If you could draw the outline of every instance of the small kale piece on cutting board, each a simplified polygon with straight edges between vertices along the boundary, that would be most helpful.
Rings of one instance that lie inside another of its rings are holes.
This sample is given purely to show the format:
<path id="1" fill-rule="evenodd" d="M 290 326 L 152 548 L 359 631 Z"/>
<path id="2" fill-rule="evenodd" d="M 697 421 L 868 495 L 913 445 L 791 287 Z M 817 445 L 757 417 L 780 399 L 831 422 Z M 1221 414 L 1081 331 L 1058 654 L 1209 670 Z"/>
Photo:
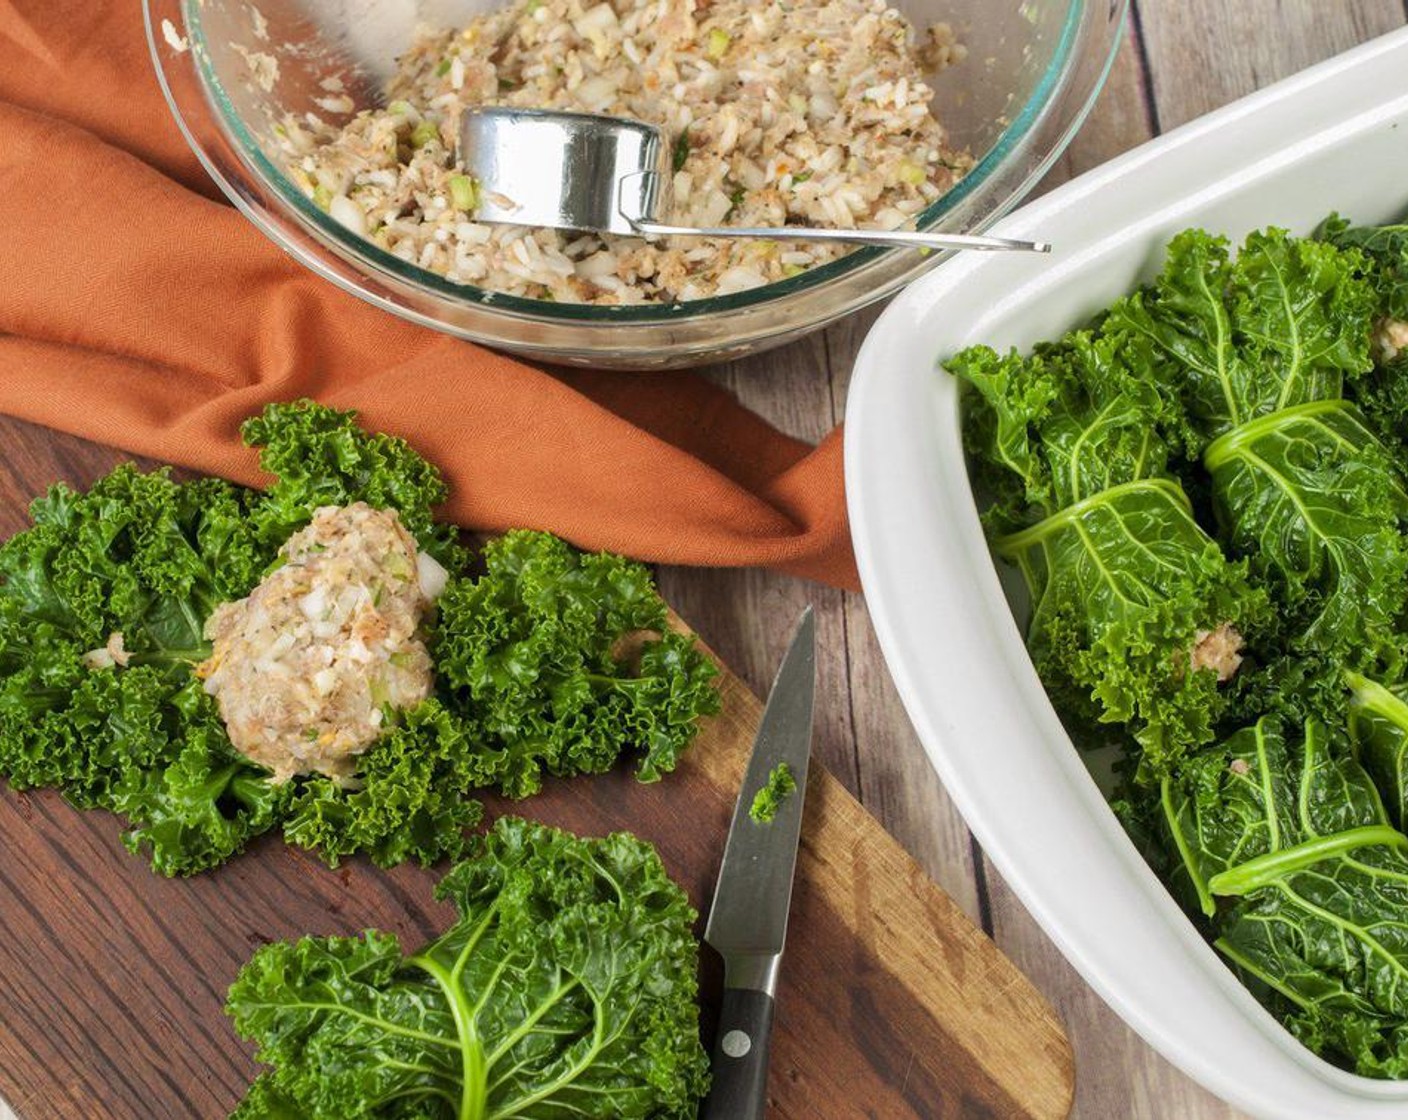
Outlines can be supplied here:
<path id="1" fill-rule="evenodd" d="M 759 824 L 770 823 L 775 819 L 784 801 L 797 791 L 797 783 L 790 766 L 784 762 L 774 767 L 767 776 L 767 780 L 754 796 L 749 811 L 750 819 Z"/>
<path id="2" fill-rule="evenodd" d="M 473 578 L 455 528 L 434 521 L 434 509 L 448 493 L 438 471 L 402 440 L 362 431 L 352 413 L 298 401 L 271 406 L 242 430 L 276 480 L 262 493 L 210 478 L 184 483 L 123 464 L 82 494 L 60 484 L 32 505 L 33 526 L 0 546 L 0 773 L 13 788 L 57 787 L 77 806 L 107 808 L 128 818 L 126 841 L 166 874 L 188 874 L 219 865 L 263 832 L 281 828 L 287 842 L 314 849 L 330 861 L 362 851 L 382 865 L 457 856 L 482 812 L 473 792 L 496 786 L 521 797 L 539 789 L 542 772 L 562 776 L 603 771 L 625 753 L 637 753 L 640 776 L 650 781 L 675 766 L 703 716 L 717 711 L 716 668 L 691 638 L 669 630 L 665 609 L 644 566 L 613 555 L 583 555 L 548 533 L 518 532 L 486 547 L 487 573 Z M 278 560 L 278 548 L 322 506 L 360 502 L 397 511 L 422 548 L 453 573 L 429 642 L 439 677 L 434 695 L 409 711 L 387 713 L 387 729 L 359 759 L 357 782 L 348 786 L 314 774 L 279 785 L 232 747 L 217 708 L 192 671 L 210 652 L 203 626 L 218 604 L 245 596 Z"/>
<path id="3" fill-rule="evenodd" d="M 442 936 L 413 955 L 404 955 L 395 936 L 371 931 L 358 938 L 312 938 L 263 946 L 243 969 L 229 992 L 228 1010 L 240 1034 L 257 1042 L 259 1060 L 273 1067 L 256 1081 L 234 1116 L 239 1120 L 366 1120 L 413 1116 L 433 1120 L 492 1120 L 514 1116 L 573 1117 L 582 1120 L 682 1120 L 694 1116 L 708 1079 L 708 1063 L 699 1041 L 694 912 L 649 845 L 625 833 L 589 840 L 513 818 L 503 818 L 441 882 L 436 895 L 454 902 L 459 918 Z"/>

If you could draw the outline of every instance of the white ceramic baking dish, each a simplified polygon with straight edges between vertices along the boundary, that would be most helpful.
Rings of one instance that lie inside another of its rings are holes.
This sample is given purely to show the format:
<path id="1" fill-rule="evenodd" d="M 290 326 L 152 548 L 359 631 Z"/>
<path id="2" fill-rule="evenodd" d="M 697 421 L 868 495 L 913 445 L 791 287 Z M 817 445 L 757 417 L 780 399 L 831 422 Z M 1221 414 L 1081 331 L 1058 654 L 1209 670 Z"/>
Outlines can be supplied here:
<path id="1" fill-rule="evenodd" d="M 1092 986 L 1152 1045 L 1205 1086 L 1242 1109 L 1276 1120 L 1351 1120 L 1408 1116 L 1408 1084 L 1367 1080 L 1336 1068 L 1302 1048 L 1246 991 L 1177 907 L 1126 837 L 1058 720 L 1037 678 L 982 535 L 961 451 L 956 386 L 935 365 L 972 342 L 1023 348 L 1070 328 L 1153 274 L 1169 237 L 1191 225 L 1237 237 L 1270 223 L 1308 232 L 1333 208 L 1360 222 L 1388 221 L 1408 208 L 1408 35 L 1407 31 L 1386 36 L 1179 129 L 1079 178 L 1015 213 L 992 232 L 1054 241 L 1052 257 L 968 255 L 911 286 L 880 318 L 861 349 L 848 403 L 845 451 L 849 509 L 864 589 L 886 658 L 932 762 L 981 844 L 1037 920 Z"/>

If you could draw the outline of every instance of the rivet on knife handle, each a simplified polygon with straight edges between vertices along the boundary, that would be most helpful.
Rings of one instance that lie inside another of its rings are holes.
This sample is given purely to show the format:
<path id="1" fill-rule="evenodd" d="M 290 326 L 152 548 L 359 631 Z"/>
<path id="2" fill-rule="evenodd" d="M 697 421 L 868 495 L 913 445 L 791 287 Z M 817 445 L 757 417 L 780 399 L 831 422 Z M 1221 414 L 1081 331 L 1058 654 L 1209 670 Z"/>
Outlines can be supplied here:
<path id="1" fill-rule="evenodd" d="M 713 1084 L 700 1120 L 763 1120 L 766 1106 L 766 1084 L 774 1000 L 765 992 L 742 988 L 729 988 L 724 990 L 712 1067 Z"/>

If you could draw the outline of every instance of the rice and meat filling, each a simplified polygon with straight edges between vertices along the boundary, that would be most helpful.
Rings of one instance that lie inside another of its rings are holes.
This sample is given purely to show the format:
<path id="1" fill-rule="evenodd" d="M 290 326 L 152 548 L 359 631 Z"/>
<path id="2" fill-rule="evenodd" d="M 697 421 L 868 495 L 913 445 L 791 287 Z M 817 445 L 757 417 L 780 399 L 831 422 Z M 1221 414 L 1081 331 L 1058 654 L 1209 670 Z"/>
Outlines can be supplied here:
<path id="1" fill-rule="evenodd" d="M 386 709 L 408 708 L 430 695 L 433 679 L 431 660 L 421 634 L 425 614 L 443 582 L 440 566 L 422 554 L 395 512 L 361 504 L 320 508 L 309 525 L 290 537 L 280 552 L 283 562 L 244 599 L 219 606 L 206 623 L 206 637 L 213 642 L 213 655 L 196 670 L 217 702 L 233 744 L 239 752 L 272 771 L 275 782 L 314 772 L 345 779 L 355 770 L 356 759 L 381 733 Z"/>
<path id="2" fill-rule="evenodd" d="M 336 126 L 313 115 L 285 121 L 282 138 L 293 178 L 332 216 L 398 257 L 453 280 L 534 298 L 607 304 L 686 300 L 739 291 L 788 277 L 849 251 L 843 246 L 690 238 L 644 239 L 475 223 L 478 186 L 456 166 L 454 146 L 461 110 L 475 104 L 573 110 L 635 118 L 664 128 L 674 147 L 674 222 L 692 225 L 808 225 L 888 229 L 900 227 L 948 190 L 972 160 L 948 147 L 945 131 L 930 111 L 932 91 L 924 79 L 960 53 L 944 24 L 921 35 L 883 0 L 522 0 L 478 17 L 461 30 L 429 34 L 404 55 L 386 91 L 388 104 Z"/>

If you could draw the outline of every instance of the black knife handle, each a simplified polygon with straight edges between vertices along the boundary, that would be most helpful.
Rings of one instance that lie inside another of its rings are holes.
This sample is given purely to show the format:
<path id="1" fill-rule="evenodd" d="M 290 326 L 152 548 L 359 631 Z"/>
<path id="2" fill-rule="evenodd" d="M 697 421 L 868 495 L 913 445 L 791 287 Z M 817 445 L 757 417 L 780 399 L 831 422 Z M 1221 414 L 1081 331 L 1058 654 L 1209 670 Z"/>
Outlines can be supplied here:
<path id="1" fill-rule="evenodd" d="M 761 991 L 739 988 L 725 988 L 723 995 L 712 1065 L 712 1087 L 700 1116 L 702 1120 L 763 1120 L 766 1107 L 766 1091 L 771 1032 L 774 1010 L 773 997 Z"/>

